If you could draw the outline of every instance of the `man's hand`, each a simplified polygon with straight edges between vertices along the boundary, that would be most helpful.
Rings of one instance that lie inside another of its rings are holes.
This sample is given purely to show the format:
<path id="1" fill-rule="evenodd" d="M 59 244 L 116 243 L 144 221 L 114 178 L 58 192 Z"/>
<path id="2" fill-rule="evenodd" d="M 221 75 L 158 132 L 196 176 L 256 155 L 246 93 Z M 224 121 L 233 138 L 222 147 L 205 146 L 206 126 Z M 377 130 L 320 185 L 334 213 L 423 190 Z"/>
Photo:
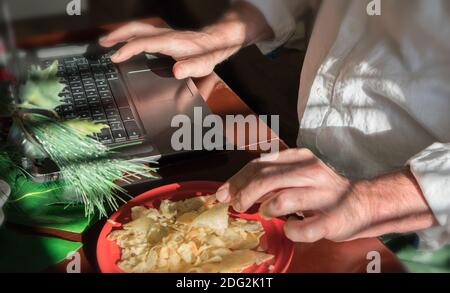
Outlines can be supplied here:
<path id="1" fill-rule="evenodd" d="M 214 70 L 215 66 L 228 58 L 244 46 L 263 39 L 270 37 L 273 33 L 262 14 L 253 6 L 244 2 L 235 4 L 218 23 L 198 32 L 190 31 L 178 31 L 167 28 L 159 28 L 148 24 L 133 22 L 122 27 L 99 40 L 100 44 L 105 47 L 111 47 L 119 43 L 128 42 L 111 57 L 113 62 L 123 62 L 142 52 L 153 53 L 159 53 L 173 57 L 177 62 L 173 69 L 175 77 L 179 79 L 190 77 L 200 77 L 208 75 Z"/>
<path id="2" fill-rule="evenodd" d="M 353 182 L 338 174 L 306 149 L 294 149 L 280 153 L 276 161 L 254 160 L 217 191 L 217 198 L 221 201 L 229 201 L 238 212 L 244 212 L 256 203 L 261 202 L 260 213 L 267 218 L 286 216 L 300 212 L 308 212 L 313 215 L 300 222 L 294 216 L 289 219 L 285 226 L 285 233 L 292 240 L 298 242 L 314 242 L 324 238 L 334 241 L 344 241 L 366 237 L 374 237 L 389 233 L 402 233 L 420 230 L 433 226 L 435 222 L 433 215 L 426 203 L 415 180 L 409 170 L 367 181 Z"/>
<path id="3" fill-rule="evenodd" d="M 213 33 L 184 31 L 177 31 L 170 29 L 162 28 L 158 28 L 151 25 L 137 22 L 133 22 L 118 29 L 100 40 L 100 44 L 106 47 L 110 47 L 123 42 L 128 42 L 111 57 L 112 61 L 117 63 L 125 61 L 142 52 L 159 53 L 173 57 L 177 62 L 173 70 L 176 78 L 181 79 L 188 77 L 200 77 L 205 76 L 211 73 L 217 64 L 221 62 L 236 52 L 241 47 L 227 44 Z"/>

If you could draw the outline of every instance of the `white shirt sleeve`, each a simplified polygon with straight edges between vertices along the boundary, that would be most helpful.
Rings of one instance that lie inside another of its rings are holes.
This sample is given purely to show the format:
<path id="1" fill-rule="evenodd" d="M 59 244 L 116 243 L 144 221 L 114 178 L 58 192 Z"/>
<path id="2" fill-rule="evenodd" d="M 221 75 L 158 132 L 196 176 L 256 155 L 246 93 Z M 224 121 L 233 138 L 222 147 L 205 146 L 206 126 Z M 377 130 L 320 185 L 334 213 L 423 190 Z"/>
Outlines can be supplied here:
<path id="1" fill-rule="evenodd" d="M 419 232 L 422 242 L 424 248 L 437 249 L 450 242 L 450 144 L 435 143 L 411 159 L 409 163 L 411 170 L 419 184 L 424 195 L 440 226 Z"/>
<path id="2" fill-rule="evenodd" d="M 304 11 L 308 1 L 302 0 L 234 0 L 233 2 L 245 1 L 256 7 L 265 17 L 267 22 L 274 32 L 274 39 L 262 42 L 256 44 L 263 54 L 268 54 L 286 43 L 294 34 L 296 29 L 297 21 L 300 16 Z"/>

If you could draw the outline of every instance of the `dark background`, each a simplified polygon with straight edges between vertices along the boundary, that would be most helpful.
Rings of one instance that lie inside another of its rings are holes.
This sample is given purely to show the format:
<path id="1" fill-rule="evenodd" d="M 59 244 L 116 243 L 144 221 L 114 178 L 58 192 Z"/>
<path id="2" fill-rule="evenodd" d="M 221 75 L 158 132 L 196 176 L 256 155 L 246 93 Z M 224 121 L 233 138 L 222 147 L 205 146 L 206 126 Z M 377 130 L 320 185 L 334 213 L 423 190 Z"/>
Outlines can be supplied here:
<path id="1" fill-rule="evenodd" d="M 102 24 L 148 17 L 153 16 L 160 16 L 173 27 L 179 29 L 196 29 L 214 22 L 222 15 L 229 5 L 229 0 L 82 0 L 83 11 L 81 16 L 66 16 L 65 7 L 70 0 L 8 0 L 13 2 L 11 10 L 14 18 L 16 34 L 21 37 L 55 31 L 74 31 L 87 29 Z M 291 146 L 295 146 L 298 129 L 297 104 L 301 66 L 303 62 L 304 52 L 293 49 L 282 48 L 273 56 L 269 57 L 262 55 L 255 45 L 244 49 L 239 53 L 217 67 L 216 71 L 241 98 L 258 114 L 280 115 L 280 136 Z M 309 16 L 307 30 L 313 16 Z"/>

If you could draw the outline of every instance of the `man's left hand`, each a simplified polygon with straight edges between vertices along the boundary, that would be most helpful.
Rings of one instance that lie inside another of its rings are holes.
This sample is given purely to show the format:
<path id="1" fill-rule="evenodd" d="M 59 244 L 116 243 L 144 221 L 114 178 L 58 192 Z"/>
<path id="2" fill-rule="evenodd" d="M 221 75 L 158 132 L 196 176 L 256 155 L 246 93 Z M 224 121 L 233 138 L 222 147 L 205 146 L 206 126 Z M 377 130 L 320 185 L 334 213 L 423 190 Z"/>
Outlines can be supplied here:
<path id="1" fill-rule="evenodd" d="M 301 221 L 292 216 L 286 223 L 285 232 L 289 239 L 298 242 L 314 242 L 324 238 L 334 241 L 344 241 L 366 237 L 374 237 L 389 233 L 402 233 L 424 229 L 435 225 L 435 219 L 410 171 L 405 170 L 371 180 L 363 181 L 352 181 L 338 174 L 307 149 L 292 149 L 278 154 L 275 161 L 258 159 L 251 162 L 219 189 L 216 195 L 219 201 L 230 202 L 236 211 L 245 212 L 256 203 L 261 202 L 260 212 L 263 217 L 269 218 L 287 216 L 300 212 L 311 212 L 312 216 Z"/>

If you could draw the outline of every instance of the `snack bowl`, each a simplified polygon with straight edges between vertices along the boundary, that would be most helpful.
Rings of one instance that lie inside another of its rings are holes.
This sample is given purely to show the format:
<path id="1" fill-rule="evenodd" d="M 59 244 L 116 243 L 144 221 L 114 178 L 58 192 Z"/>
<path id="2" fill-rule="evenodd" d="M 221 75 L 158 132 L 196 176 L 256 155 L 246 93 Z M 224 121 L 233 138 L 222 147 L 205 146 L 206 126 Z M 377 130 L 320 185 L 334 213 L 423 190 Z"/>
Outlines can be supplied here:
<path id="1" fill-rule="evenodd" d="M 101 272 L 106 273 L 123 273 L 117 264 L 121 257 L 121 251 L 115 242 L 107 239 L 107 236 L 114 230 L 121 229 L 122 225 L 131 221 L 131 209 L 136 206 L 144 206 L 148 208 L 158 208 L 162 200 L 180 201 L 197 196 L 203 196 L 215 194 L 216 190 L 224 183 L 207 181 L 192 181 L 172 184 L 156 188 L 138 196 L 131 200 L 123 206 L 108 219 L 101 232 L 97 244 L 97 261 Z M 238 214 L 230 210 L 228 214 L 232 217 L 261 222 L 265 232 L 264 236 L 261 239 L 260 245 L 263 250 L 268 253 L 274 255 L 274 258 L 260 265 L 254 265 L 246 269 L 244 273 L 282 273 L 287 271 L 294 253 L 294 244 L 284 235 L 283 228 L 285 221 L 277 218 L 269 220 L 265 220 L 257 213 L 250 213 Z"/>

